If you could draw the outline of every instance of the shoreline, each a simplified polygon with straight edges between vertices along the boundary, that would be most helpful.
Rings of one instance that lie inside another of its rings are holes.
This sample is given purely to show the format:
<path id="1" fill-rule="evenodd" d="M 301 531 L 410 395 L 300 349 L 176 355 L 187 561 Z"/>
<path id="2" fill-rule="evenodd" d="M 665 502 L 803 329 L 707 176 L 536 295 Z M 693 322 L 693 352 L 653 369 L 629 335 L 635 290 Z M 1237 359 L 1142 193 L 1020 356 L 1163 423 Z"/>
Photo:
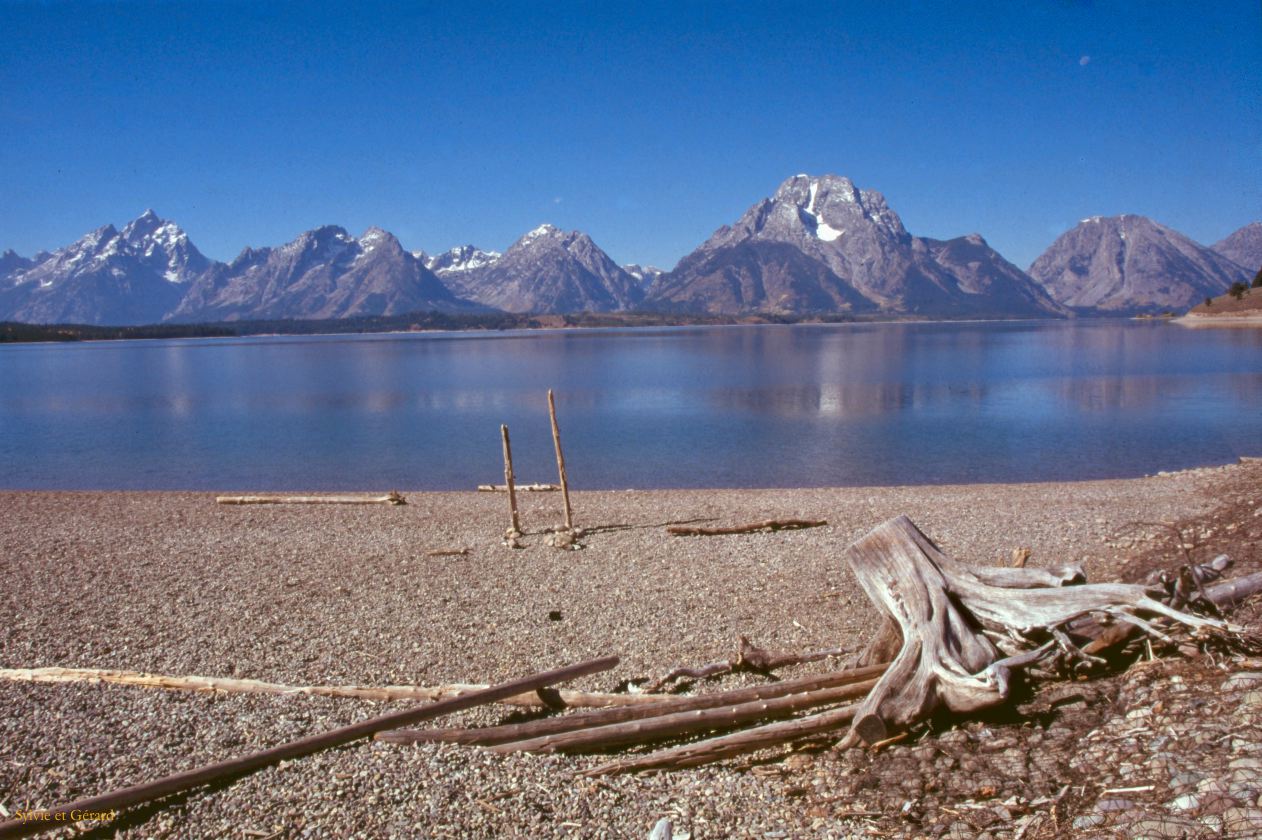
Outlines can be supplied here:
<path id="1" fill-rule="evenodd" d="M 264 330 L 217 335 L 178 334 L 154 336 L 134 335 L 81 338 L 57 338 L 50 336 L 76 330 L 96 331 L 157 329 L 182 326 L 162 324 L 129 326 L 104 326 L 73 324 L 51 325 L 12 323 L 35 330 L 45 330 L 52 334 L 46 338 L 0 340 L 0 346 L 38 344 L 66 345 L 108 343 L 119 341 L 236 340 L 252 338 L 311 337 L 321 338 L 378 335 L 429 335 L 440 334 L 463 335 L 554 332 L 706 328 L 710 327 L 859 326 L 869 325 L 1027 323 L 1095 323 L 1111 321 L 1156 320 L 1179 320 L 1166 318 L 1148 318 L 1119 314 L 1030 317 L 978 317 L 942 318 L 907 316 L 876 317 L 846 316 L 830 319 L 825 316 L 752 313 L 748 315 L 723 315 L 671 318 L 663 316 L 660 323 L 568 323 L 509 326 L 430 327 L 318 331 L 293 330 L 289 331 Z M 186 326 L 191 330 L 197 328 L 231 330 L 239 322 L 227 321 Z M 520 315 L 524 318 L 565 319 L 567 315 Z M 577 318 L 589 315 L 599 318 L 610 313 L 578 313 Z M 408 316 L 367 316 L 404 319 Z M 425 317 L 435 313 L 418 313 Z M 298 326 L 307 322 L 294 321 Z"/>
<path id="2" fill-rule="evenodd" d="M 7 557 L 7 586 L 0 590 L 0 668 L 81 667 L 256 679 L 291 684 L 426 685 L 497 681 L 610 653 L 623 656 L 617 670 L 574 682 L 573 689 L 610 691 L 621 682 L 728 657 L 740 634 L 769 649 L 798 651 L 861 646 L 877 625 L 876 613 L 840 560 L 850 542 L 894 515 L 906 514 L 949 554 L 966 562 L 1006 566 L 1015 547 L 1031 548 L 1031 565 L 1082 562 L 1091 580 L 1133 579 L 1146 571 L 1138 556 L 1181 556 L 1168 525 L 1210 515 L 1231 494 L 1259 498 L 1262 462 L 1248 461 L 1141 478 L 1039 483 L 797 489 L 574 491 L 571 498 L 584 549 L 568 552 L 547 546 L 544 529 L 561 524 L 559 493 L 522 493 L 523 550 L 500 544 L 509 515 L 504 493 L 425 491 L 401 506 L 223 506 L 205 491 L 0 492 L 0 555 Z M 289 836 L 466 836 L 644 837 L 662 815 L 696 836 L 843 836 L 863 829 L 862 818 L 832 816 L 827 793 L 850 778 L 844 764 L 821 755 L 798 768 L 756 773 L 740 762 L 657 776 L 616 777 L 591 785 L 575 776 L 603 758 L 497 754 L 453 745 L 402 746 L 373 742 L 319 754 L 258 773 L 148 813 L 120 833 L 124 837 L 211 837 L 265 828 Z M 383 704 L 337 698 L 188 694 L 112 686 L 0 683 L 6 737 L 0 740 L 0 802 L 9 810 L 50 806 L 230 757 L 380 714 Z M 670 537 L 666 524 L 730 525 L 781 517 L 828 520 L 823 528 L 714 537 Z M 510 713 L 489 707 L 445 719 L 441 725 L 494 724 Z M 703 691 L 762 682 L 747 674 L 696 687 Z M 467 556 L 428 558 L 427 551 L 460 548 Z M 828 668 L 818 664 L 782 672 L 785 677 Z M 893 747 L 889 761 L 919 747 Z"/>

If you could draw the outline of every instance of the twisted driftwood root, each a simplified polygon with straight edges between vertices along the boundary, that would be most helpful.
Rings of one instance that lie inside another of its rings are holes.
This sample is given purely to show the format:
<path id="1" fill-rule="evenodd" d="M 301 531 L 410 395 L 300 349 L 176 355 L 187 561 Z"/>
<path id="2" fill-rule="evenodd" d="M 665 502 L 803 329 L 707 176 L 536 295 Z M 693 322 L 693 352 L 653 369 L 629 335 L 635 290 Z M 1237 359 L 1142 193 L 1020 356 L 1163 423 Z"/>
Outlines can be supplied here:
<path id="1" fill-rule="evenodd" d="M 1006 701 L 1012 672 L 1054 655 L 1076 651 L 1070 622 L 1100 612 L 1153 633 L 1162 633 L 1143 616 L 1163 618 L 1199 632 L 1218 633 L 1240 632 L 1226 622 L 1181 611 L 1152 598 L 1144 586 L 1117 583 L 1085 584 L 1081 569 L 980 568 L 963 565 L 946 556 L 904 515 L 881 525 L 849 548 L 845 559 L 871 600 L 896 622 L 904 643 L 887 671 L 857 710 L 848 742 L 875 743 L 924 719 L 940 708 L 965 715 Z"/>

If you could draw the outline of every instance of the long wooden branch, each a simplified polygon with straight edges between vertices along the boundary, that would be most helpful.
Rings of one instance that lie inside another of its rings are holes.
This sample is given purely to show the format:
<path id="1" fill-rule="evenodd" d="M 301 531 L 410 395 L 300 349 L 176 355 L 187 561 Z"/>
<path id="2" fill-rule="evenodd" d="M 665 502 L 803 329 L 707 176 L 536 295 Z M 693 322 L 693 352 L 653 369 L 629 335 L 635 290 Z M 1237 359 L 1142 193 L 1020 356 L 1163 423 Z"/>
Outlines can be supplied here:
<path id="1" fill-rule="evenodd" d="M 879 676 L 884 670 L 884 665 L 816 675 L 762 685 L 688 697 L 658 697 L 656 703 L 591 711 L 523 723 L 486 727 L 419 730 L 397 730 L 379 733 L 375 739 L 394 743 L 445 742 L 487 746 L 531 739 L 544 736 L 684 712 L 729 706 L 865 682 Z"/>
<path id="2" fill-rule="evenodd" d="M 631 744 L 644 744 L 699 732 L 734 728 L 746 723 L 791 715 L 802 710 L 840 703 L 867 695 L 877 680 L 869 680 L 860 683 L 703 710 L 687 711 L 664 715 L 642 720 L 596 727 L 501 744 L 490 748 L 496 752 L 540 752 L 544 751 L 577 752 L 598 751 Z"/>
<path id="3" fill-rule="evenodd" d="M 484 690 L 489 686 L 473 684 L 454 684 L 430 687 L 401 685 L 376 687 L 316 685 L 312 686 L 293 686 L 248 679 L 233 679 L 199 676 L 171 676 L 132 671 L 49 667 L 29 669 L 0 669 L 0 679 L 25 682 L 52 683 L 79 682 L 116 684 L 170 690 L 200 692 L 249 693 L 289 695 L 310 695 L 383 701 L 404 700 L 443 700 Z M 577 708 L 602 708 L 618 706 L 660 703 L 661 697 L 644 695 L 582 692 L 562 689 L 554 695 L 566 706 Z M 536 692 L 526 692 L 495 701 L 505 705 L 531 707 L 548 707 Z"/>
<path id="4" fill-rule="evenodd" d="M 609 762 L 585 772 L 584 776 L 596 776 L 654 769 L 674 769 L 697 766 L 744 754 L 768 747 L 781 745 L 812 736 L 835 732 L 852 721 L 857 705 L 852 705 L 787 721 L 765 725 L 677 747 Z"/>
<path id="5" fill-rule="evenodd" d="M 827 522 L 822 520 L 774 519 L 760 522 L 727 527 L 708 528 L 677 525 L 667 527 L 667 532 L 674 536 L 706 536 L 725 535 L 800 529 L 825 526 Z"/>
<path id="6" fill-rule="evenodd" d="M 379 731 L 399 727 L 496 701 L 528 691 L 533 691 L 561 682 L 610 669 L 618 663 L 618 657 L 607 657 L 577 664 L 505 683 L 476 692 L 407 710 L 395 712 L 320 734 L 304 738 L 243 757 L 172 775 L 156 781 L 65 804 L 48 810 L 50 815 L 84 812 L 102 812 L 125 808 L 216 781 L 245 773 L 286 760 L 300 757 L 368 737 Z M 54 818 L 47 821 L 37 819 L 15 820 L 0 824 L 0 837 L 23 837 L 66 824 L 64 815 L 60 823 Z"/>
<path id="7" fill-rule="evenodd" d="M 396 506 L 406 504 L 406 498 L 396 491 L 392 491 L 384 496 L 357 496 L 339 495 L 317 496 L 246 495 L 242 496 L 220 496 L 215 498 L 218 504 L 233 505 L 311 504 L 387 504 Z"/>

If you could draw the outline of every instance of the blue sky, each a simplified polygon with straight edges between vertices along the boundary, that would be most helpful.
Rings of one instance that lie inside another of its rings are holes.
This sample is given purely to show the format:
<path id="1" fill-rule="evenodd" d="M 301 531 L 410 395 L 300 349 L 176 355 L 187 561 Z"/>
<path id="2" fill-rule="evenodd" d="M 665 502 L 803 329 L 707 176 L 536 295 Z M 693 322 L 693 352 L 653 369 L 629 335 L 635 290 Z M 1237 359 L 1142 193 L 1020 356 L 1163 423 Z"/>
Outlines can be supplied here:
<path id="1" fill-rule="evenodd" d="M 439 250 L 467 242 L 500 250 L 541 221 L 586 231 L 617 260 L 669 266 L 796 172 L 837 173 L 884 194 L 912 233 L 943 238 L 977 231 L 1023 269 L 1060 233 L 1090 214 L 1143 213 L 1208 244 L 1262 215 L 1262 4 L 1252 0 L 1214 2 L 834 3 L 452 3 L 448 4 L 18 3 L 0 2 L 0 246 L 26 254 L 63 245 L 107 221 L 120 225 L 149 207 L 180 223 L 208 256 L 228 260 L 246 245 L 277 245 L 319 224 L 341 224 L 357 234 L 374 223 L 393 232 L 411 249 Z"/>

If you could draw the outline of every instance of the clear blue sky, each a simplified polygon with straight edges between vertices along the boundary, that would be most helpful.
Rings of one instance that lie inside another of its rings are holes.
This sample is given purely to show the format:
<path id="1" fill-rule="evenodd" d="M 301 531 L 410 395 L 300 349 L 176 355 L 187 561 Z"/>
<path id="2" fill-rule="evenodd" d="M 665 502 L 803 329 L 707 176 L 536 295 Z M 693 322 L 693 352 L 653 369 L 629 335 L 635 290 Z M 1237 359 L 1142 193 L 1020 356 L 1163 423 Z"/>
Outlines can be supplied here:
<path id="1" fill-rule="evenodd" d="M 1143 213 L 1208 244 L 1262 215 L 1262 4 L 1254 0 L 1211 2 L 823 2 L 323 4 L 227 3 L 15 3 L 0 1 L 0 246 L 26 254 L 62 246 L 102 223 L 122 224 L 148 207 L 180 223 L 208 256 L 229 260 L 245 245 L 277 245 L 320 223 L 391 229 L 411 249 L 439 250 L 467 242 L 498 250 L 543 221 L 587 231 L 618 261 L 669 266 L 795 172 L 837 173 L 884 194 L 912 233 L 943 238 L 978 231 L 1023 268 L 1061 232 L 1089 214 Z"/>

